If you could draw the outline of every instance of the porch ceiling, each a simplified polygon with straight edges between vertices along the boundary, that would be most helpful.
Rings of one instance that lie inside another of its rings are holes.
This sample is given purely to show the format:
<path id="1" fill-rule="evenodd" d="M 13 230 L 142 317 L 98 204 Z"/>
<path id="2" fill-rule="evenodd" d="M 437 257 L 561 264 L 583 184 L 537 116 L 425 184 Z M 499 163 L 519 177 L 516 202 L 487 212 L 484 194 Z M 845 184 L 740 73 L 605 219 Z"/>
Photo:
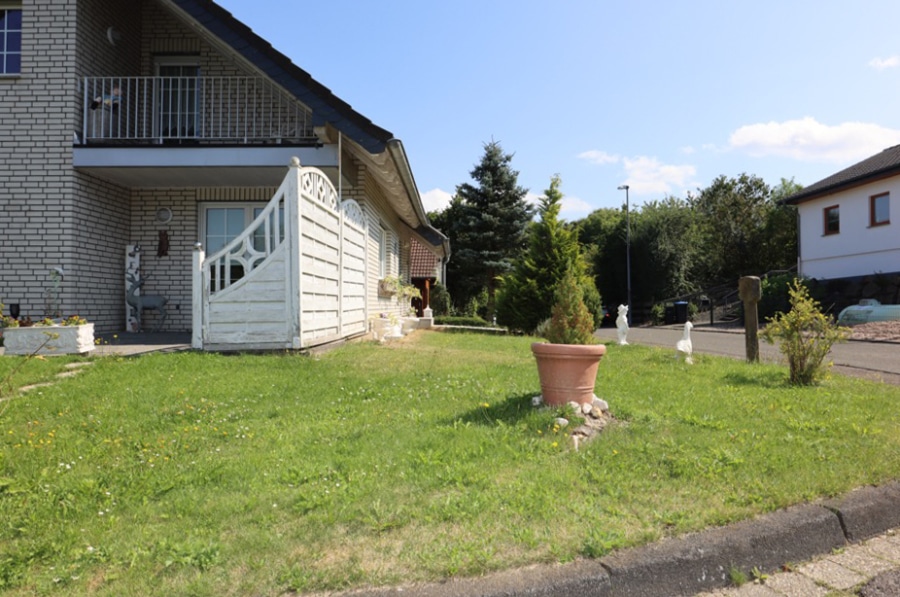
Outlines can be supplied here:
<path id="1" fill-rule="evenodd" d="M 78 170 L 109 182 L 129 188 L 180 188 L 203 187 L 276 187 L 281 184 L 287 171 L 287 167 L 245 167 L 234 166 L 230 167 L 83 167 Z M 335 179 L 337 168 L 322 168 L 329 178 Z"/>
<path id="2" fill-rule="evenodd" d="M 337 171 L 337 151 L 331 147 L 224 148 L 196 147 L 160 148 L 75 146 L 73 153 L 73 166 L 80 171 L 128 188 L 156 188 L 278 186 L 284 178 L 292 156 L 299 157 L 302 165 L 319 167 L 334 181 Z"/>

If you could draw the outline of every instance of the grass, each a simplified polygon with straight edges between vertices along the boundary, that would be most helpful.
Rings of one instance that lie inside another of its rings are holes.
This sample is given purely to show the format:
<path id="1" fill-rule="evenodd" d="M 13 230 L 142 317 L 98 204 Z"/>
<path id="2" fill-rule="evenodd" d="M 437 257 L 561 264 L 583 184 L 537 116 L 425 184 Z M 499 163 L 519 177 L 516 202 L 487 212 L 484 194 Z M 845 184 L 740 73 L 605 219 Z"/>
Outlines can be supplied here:
<path id="1" fill-rule="evenodd" d="M 900 388 L 835 375 L 815 388 L 791 388 L 785 383 L 787 368 L 702 356 L 693 367 L 674 361 L 670 351 L 651 347 L 610 345 L 600 367 L 597 389 L 619 421 L 578 451 L 553 421 L 561 413 L 530 406 L 539 387 L 528 338 L 420 332 L 394 345 L 353 344 L 315 358 L 292 355 L 155 354 L 134 358 L 101 357 L 78 375 L 0 402 L 0 595 L 277 595 L 474 575 L 535 562 L 565 562 L 745 518 L 785 506 L 900 478 Z M 67 361 L 55 358 L 25 363 L 13 379 L 16 385 L 52 378 Z M 22 359 L 0 357 L 0 379 Z"/>

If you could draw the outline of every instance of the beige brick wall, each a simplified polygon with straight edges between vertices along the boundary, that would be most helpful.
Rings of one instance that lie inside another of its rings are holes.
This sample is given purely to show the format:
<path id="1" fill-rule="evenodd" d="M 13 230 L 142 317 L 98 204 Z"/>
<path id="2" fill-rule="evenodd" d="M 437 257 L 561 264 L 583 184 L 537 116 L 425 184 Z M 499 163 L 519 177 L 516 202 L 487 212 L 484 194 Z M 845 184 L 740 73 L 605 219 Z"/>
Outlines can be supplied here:
<path id="1" fill-rule="evenodd" d="M 196 55 L 203 72 L 211 76 L 257 75 L 239 61 L 222 55 L 164 10 L 157 0 L 23 0 L 23 61 L 21 77 L 0 78 L 0 231 L 0 302 L 19 302 L 23 314 L 36 318 L 45 316 L 52 268 L 61 267 L 67 272 L 59 287 L 59 311 L 65 315 L 77 313 L 92 320 L 100 333 L 123 331 L 125 318 L 124 266 L 126 245 L 137 243 L 142 246 L 142 267 L 148 279 L 143 293 L 164 295 L 169 299 L 166 331 L 188 331 L 191 326 L 191 269 L 193 244 L 199 239 L 198 206 L 201 201 L 268 201 L 275 189 L 128 189 L 72 169 L 72 135 L 82 129 L 84 76 L 153 76 L 155 57 L 163 55 Z M 366 169 L 360 166 L 357 183 L 344 195 L 359 200 L 376 225 L 386 211 L 376 191 L 366 192 Z M 377 296 L 377 244 L 373 263 L 370 246 L 370 297 Z M 156 211 L 163 206 L 173 211 L 172 221 L 164 225 L 156 220 Z M 159 232 L 168 233 L 168 255 L 158 255 Z M 120 35 L 114 46 L 107 39 L 107 29 L 113 26 Z M 154 326 L 156 314 L 148 311 L 145 323 Z M 393 231 L 404 228 L 395 222 L 387 222 Z"/>
<path id="2" fill-rule="evenodd" d="M 73 89 L 71 73 L 75 72 L 74 46 L 76 13 L 74 2 L 66 0 L 23 0 L 23 49 L 22 72 L 20 76 L 0 78 L 0 231 L 0 302 L 19 302 L 24 316 L 42 317 L 45 311 L 46 293 L 50 286 L 49 268 L 59 266 L 71 271 L 75 264 L 71 230 L 75 224 L 71 152 L 73 125 L 71 106 Z M 68 310 L 73 307 L 74 287 L 68 278 L 61 283 L 59 297 L 62 308 Z"/>

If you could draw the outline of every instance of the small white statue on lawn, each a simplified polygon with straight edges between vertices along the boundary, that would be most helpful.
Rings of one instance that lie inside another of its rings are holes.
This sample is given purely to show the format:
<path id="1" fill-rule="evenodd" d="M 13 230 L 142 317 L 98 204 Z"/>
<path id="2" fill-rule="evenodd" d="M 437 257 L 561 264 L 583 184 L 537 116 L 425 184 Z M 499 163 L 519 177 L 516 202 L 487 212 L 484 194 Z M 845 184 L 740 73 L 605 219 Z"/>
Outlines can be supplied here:
<path id="1" fill-rule="evenodd" d="M 694 325 L 688 320 L 684 325 L 683 337 L 676 344 L 676 358 L 684 358 L 684 362 L 687 364 L 693 364 L 692 353 L 692 343 L 690 335 L 690 331 Z"/>
<path id="2" fill-rule="evenodd" d="M 629 329 L 627 317 L 628 310 L 628 306 L 621 303 L 618 307 L 618 316 L 616 321 L 619 345 L 627 345 L 627 334 Z"/>

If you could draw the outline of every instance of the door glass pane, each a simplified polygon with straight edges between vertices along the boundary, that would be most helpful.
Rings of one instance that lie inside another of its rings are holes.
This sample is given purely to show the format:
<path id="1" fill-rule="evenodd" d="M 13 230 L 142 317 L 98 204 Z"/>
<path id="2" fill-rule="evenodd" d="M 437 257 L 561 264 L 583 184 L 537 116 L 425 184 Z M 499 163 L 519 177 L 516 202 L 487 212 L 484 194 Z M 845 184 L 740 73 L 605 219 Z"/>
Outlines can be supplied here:
<path id="1" fill-rule="evenodd" d="M 274 250 L 284 239 L 284 209 L 279 207 L 277 215 L 277 224 L 276 221 L 276 215 L 273 211 L 268 217 L 269 225 L 269 230 L 274 231 L 277 225 L 277 234 L 271 240 L 271 244 L 270 249 Z M 253 236 L 253 246 L 255 250 L 262 252 L 266 252 L 265 235 L 266 228 L 264 224 L 254 231 Z M 257 218 L 264 209 L 263 207 L 253 208 L 253 219 Z"/>
<path id="2" fill-rule="evenodd" d="M 196 126 L 198 121 L 197 114 L 199 102 L 198 87 L 199 67 L 192 65 L 159 65 L 158 72 L 160 78 L 158 103 L 159 111 L 159 135 L 168 138 L 189 138 L 197 136 Z"/>
<path id="3" fill-rule="evenodd" d="M 206 213 L 206 236 L 205 243 L 208 255 L 216 252 L 242 232 L 245 226 L 244 217 L 245 210 L 241 208 L 207 208 Z"/>

